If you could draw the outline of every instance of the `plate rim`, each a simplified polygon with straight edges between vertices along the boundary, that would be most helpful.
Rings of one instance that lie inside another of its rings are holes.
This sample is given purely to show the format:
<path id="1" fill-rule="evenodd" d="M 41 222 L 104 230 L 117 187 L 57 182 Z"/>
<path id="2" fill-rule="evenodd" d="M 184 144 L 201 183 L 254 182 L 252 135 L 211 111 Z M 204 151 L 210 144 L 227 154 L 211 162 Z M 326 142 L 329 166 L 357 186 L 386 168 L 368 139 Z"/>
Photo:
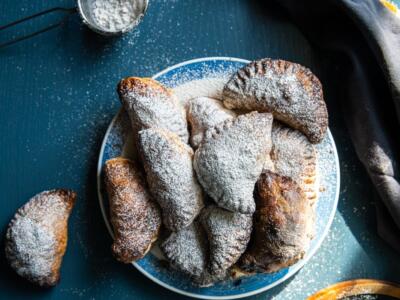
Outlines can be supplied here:
<path id="1" fill-rule="evenodd" d="M 235 295 L 219 296 L 202 295 L 181 290 L 162 281 L 150 274 L 135 262 L 131 264 L 140 272 L 152 281 L 169 290 L 182 295 L 199 299 L 237 299 L 252 296 L 268 290 L 282 283 L 297 273 L 315 254 L 319 250 L 329 231 L 335 216 L 339 199 L 341 174 L 340 171 L 339 158 L 335 141 L 328 126 L 327 135 L 332 143 L 335 160 L 335 166 L 337 171 L 336 182 L 336 186 L 334 208 L 329 216 L 327 225 L 316 245 L 296 267 L 275 282 L 255 290 Z M 102 163 L 106 142 L 115 122 L 122 111 L 122 106 L 111 121 L 103 138 L 98 158 L 97 169 L 97 194 L 103 219 L 108 231 L 113 239 L 113 231 L 109 222 L 105 208 L 103 204 L 103 197 L 101 192 L 102 168 Z M 210 57 L 205 57 L 187 60 L 166 68 L 152 76 L 151 78 L 154 79 L 174 69 L 193 63 L 208 61 L 229 61 L 247 63 L 252 62 L 249 60 L 240 58 L 219 56 L 214 56 Z"/>

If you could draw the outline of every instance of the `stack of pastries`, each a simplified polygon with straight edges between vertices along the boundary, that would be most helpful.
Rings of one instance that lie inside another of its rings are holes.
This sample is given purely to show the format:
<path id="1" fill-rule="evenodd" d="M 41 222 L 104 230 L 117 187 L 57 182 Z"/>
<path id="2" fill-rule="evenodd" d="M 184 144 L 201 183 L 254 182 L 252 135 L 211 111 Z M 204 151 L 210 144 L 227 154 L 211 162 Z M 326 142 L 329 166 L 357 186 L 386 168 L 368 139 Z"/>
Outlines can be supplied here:
<path id="1" fill-rule="evenodd" d="M 250 63 L 237 71 L 225 84 L 221 100 L 202 97 L 191 99 L 184 108 L 171 90 L 152 79 L 132 77 L 121 80 L 118 86 L 120 100 L 131 121 L 135 148 L 138 159 L 114 158 L 106 162 L 104 172 L 107 191 L 109 196 L 111 221 L 114 231 L 113 253 L 120 262 L 129 263 L 144 257 L 154 243 L 158 244 L 165 258 L 172 267 L 190 276 L 195 284 L 206 286 L 230 277 L 233 273 L 250 274 L 261 272 L 273 272 L 293 264 L 303 258 L 312 239 L 315 225 L 314 208 L 318 195 L 316 177 L 317 154 L 315 144 L 321 142 L 327 132 L 328 116 L 320 82 L 312 72 L 303 66 L 282 60 L 263 59 Z"/>

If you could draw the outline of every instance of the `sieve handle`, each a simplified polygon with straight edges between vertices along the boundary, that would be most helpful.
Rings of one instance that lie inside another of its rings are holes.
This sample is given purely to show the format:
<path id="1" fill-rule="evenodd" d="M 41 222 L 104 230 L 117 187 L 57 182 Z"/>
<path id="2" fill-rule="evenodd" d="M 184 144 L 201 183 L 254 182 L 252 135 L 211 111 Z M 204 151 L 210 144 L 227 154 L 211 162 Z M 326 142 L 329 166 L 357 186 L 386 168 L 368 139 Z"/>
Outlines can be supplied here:
<path id="1" fill-rule="evenodd" d="M 67 20 L 69 16 L 77 11 L 76 7 L 71 8 L 55 7 L 35 14 L 21 19 L 17 20 L 5 25 L 0 26 L 0 32 L 14 26 L 27 21 L 41 16 L 47 14 L 52 13 L 58 11 L 64 12 L 65 16 L 58 22 L 34 32 L 19 37 L 15 37 L 8 41 L 0 42 L 0 48 L 2 48 L 16 43 L 30 38 L 53 29 L 63 24 Z"/>

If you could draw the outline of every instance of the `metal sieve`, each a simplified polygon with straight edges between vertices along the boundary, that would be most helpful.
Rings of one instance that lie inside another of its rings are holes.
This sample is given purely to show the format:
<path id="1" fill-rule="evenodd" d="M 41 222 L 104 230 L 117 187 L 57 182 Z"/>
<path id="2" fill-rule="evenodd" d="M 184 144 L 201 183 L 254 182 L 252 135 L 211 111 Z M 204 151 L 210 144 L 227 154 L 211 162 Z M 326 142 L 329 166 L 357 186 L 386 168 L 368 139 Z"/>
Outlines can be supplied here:
<path id="1" fill-rule="evenodd" d="M 116 31 L 111 31 L 107 28 L 101 26 L 101 24 L 97 23 L 93 15 L 93 7 L 91 4 L 94 0 L 77 0 L 77 6 L 71 8 L 55 7 L 35 14 L 12 22 L 8 24 L 0 26 L 0 32 L 7 29 L 32 19 L 34 19 L 44 15 L 57 12 L 64 14 L 60 21 L 38 30 L 21 36 L 13 36 L 13 38 L 7 41 L 0 42 L 0 48 L 8 46 L 48 31 L 57 27 L 65 23 L 72 14 L 78 12 L 84 24 L 89 28 L 95 32 L 105 36 L 113 36 L 125 33 L 131 30 L 138 25 L 146 12 L 148 5 L 148 0 L 131 0 L 136 9 L 136 17 L 128 26 Z"/>
<path id="2" fill-rule="evenodd" d="M 144 15 L 147 9 L 148 5 L 148 0 L 132 0 L 132 4 L 136 6 L 138 12 L 136 18 L 132 20 L 132 22 L 126 27 L 118 31 L 111 31 L 97 23 L 93 15 L 93 9 L 91 4 L 92 0 L 77 0 L 77 8 L 80 15 L 84 23 L 92 30 L 100 34 L 107 36 L 112 35 L 116 35 L 121 34 L 127 32 L 135 27 L 139 23 L 141 19 Z"/>

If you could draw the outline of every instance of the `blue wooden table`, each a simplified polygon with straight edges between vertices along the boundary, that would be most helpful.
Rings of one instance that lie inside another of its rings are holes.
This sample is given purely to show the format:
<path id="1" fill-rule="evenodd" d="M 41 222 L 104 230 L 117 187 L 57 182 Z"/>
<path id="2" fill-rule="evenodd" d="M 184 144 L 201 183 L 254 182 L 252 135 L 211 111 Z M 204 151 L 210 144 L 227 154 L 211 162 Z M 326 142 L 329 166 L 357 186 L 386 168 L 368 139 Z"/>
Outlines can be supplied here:
<path id="1" fill-rule="evenodd" d="M 102 219 L 96 194 L 96 164 L 101 142 L 108 124 L 120 106 L 115 90 L 119 78 L 130 75 L 150 76 L 169 66 L 189 59 L 208 56 L 228 56 L 252 59 L 266 57 L 281 58 L 305 64 L 319 75 L 324 71 L 318 55 L 280 9 L 264 1 L 226 0 L 151 0 L 145 19 L 134 32 L 117 39 L 103 39 L 85 28 L 77 16 L 73 16 L 63 27 L 0 51 L 0 194 L 0 223 L 3 236 L 7 225 L 16 210 L 38 191 L 59 187 L 71 188 L 78 192 L 79 198 L 70 220 L 69 242 L 61 273 L 61 283 L 52 289 L 44 290 L 36 288 L 17 277 L 10 269 L 5 260 L 2 240 L 0 263 L 0 299 L 78 299 L 138 299 L 183 298 L 156 285 L 142 275 L 131 266 L 119 264 L 112 259 L 110 251 L 111 240 Z M 330 232 L 319 251 L 303 269 L 290 281 L 252 299 L 303 299 L 308 295 L 332 283 L 355 278 L 374 278 L 400 282 L 400 257 L 376 235 L 374 207 L 375 195 L 371 184 L 355 154 L 336 103 L 335 92 L 322 77 L 331 120 L 330 127 L 338 146 L 342 180 L 339 206 Z M 55 1 L 1 0 L 0 5 L 0 24 L 55 6 L 73 6 L 75 2 L 68 0 Z M 47 24 L 53 18 L 44 18 L 20 27 L 19 31 L 25 32 Z M 0 39 L 11 37 L 17 31 L 13 30 L 0 35 Z"/>

